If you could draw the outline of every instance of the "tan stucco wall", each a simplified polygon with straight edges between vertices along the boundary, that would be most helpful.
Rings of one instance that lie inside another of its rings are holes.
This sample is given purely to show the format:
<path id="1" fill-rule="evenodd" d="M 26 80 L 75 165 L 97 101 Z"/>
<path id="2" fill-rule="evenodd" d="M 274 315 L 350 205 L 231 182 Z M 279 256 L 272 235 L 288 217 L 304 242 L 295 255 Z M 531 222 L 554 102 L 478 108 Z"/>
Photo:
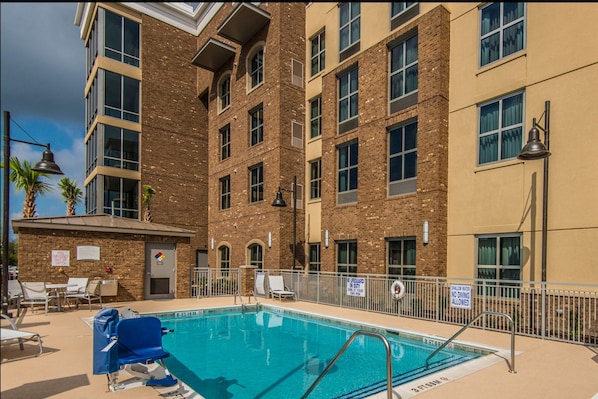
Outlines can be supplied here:
<path id="1" fill-rule="evenodd" d="M 593 20 L 598 13 L 598 3 L 526 3 L 526 45 L 524 50 L 482 68 L 478 68 L 478 8 L 472 3 L 450 3 L 451 17 L 451 43 L 449 145 L 448 256 L 448 276 L 475 277 L 476 248 L 475 235 L 514 232 L 523 232 L 523 279 L 540 279 L 541 249 L 543 161 L 520 161 L 515 159 L 477 167 L 477 152 L 478 104 L 518 90 L 525 90 L 524 142 L 535 118 L 539 119 L 544 111 L 544 101 L 550 100 L 550 148 L 548 197 L 547 280 L 565 282 L 598 282 L 598 269 L 590 249 L 598 237 L 598 170 L 593 152 L 598 146 L 598 135 L 592 133 L 598 122 L 598 46 L 598 29 Z"/>

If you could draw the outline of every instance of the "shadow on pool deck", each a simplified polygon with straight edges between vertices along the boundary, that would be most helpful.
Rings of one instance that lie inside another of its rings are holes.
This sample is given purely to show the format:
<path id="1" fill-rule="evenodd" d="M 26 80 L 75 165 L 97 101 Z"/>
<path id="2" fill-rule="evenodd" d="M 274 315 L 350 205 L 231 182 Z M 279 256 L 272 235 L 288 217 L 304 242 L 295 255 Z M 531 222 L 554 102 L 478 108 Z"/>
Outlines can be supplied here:
<path id="1" fill-rule="evenodd" d="M 141 387 L 113 392 L 109 391 L 106 375 L 92 375 L 92 341 L 93 331 L 84 320 L 94 316 L 98 309 L 95 305 L 90 313 L 89 309 L 69 310 L 59 313 L 51 312 L 46 316 L 43 311 L 32 312 L 28 308 L 15 320 L 19 328 L 37 332 L 42 336 L 44 353 L 40 356 L 0 364 L 0 392 L 2 399 L 42 399 L 49 398 L 72 399 L 92 399 L 97 398 L 124 399 L 177 397 L 161 394 L 152 387 Z M 598 348 L 516 336 L 515 349 L 518 354 L 515 359 L 515 373 L 509 373 L 507 362 L 500 362 L 453 381 L 433 387 L 424 385 L 411 388 L 417 391 L 417 399 L 443 398 L 476 399 L 499 399 L 512 398 L 543 399 L 560 398 L 591 399 L 598 394 Z M 459 330 L 460 326 L 431 322 L 297 301 L 263 300 L 259 302 L 407 331 L 447 338 Z M 108 304 L 116 308 L 129 307 L 140 312 L 153 312 L 227 306 L 235 305 L 232 297 L 160 300 Z M 461 342 L 509 350 L 510 335 L 470 328 L 457 338 Z M 2 346 L 2 360 L 23 355 L 16 345 Z M 26 351 L 35 352 L 35 345 L 26 345 Z M 295 396 L 301 398 L 302 391 Z"/>

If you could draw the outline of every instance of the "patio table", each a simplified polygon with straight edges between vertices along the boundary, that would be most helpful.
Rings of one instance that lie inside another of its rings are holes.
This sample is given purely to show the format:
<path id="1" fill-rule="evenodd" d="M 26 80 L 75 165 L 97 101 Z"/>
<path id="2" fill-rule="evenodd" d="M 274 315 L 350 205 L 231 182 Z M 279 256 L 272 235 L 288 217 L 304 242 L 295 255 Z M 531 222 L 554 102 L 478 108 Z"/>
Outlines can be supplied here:
<path id="1" fill-rule="evenodd" d="M 64 290 L 68 287 L 73 287 L 77 285 L 75 284 L 67 284 L 65 283 L 61 284 L 57 283 L 55 284 L 51 283 L 47 283 L 46 286 L 47 289 L 54 290 L 55 295 L 57 298 L 58 306 L 57 304 L 58 309 L 57 310 L 61 312 L 63 310 L 62 303 L 62 299 L 61 301 L 62 296 L 60 290 Z"/>

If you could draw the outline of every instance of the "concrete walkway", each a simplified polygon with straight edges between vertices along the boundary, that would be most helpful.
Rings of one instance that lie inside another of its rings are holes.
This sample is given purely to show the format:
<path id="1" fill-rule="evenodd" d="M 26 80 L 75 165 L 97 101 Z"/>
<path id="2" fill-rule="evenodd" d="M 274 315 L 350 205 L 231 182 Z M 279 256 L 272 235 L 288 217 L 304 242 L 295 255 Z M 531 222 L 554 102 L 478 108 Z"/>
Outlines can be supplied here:
<path id="1" fill-rule="evenodd" d="M 44 315 L 43 311 L 31 312 L 28 308 L 16 321 L 19 328 L 40 333 L 43 339 L 44 353 L 40 356 L 0 364 L 1 387 L 0 392 L 1 399 L 40 399 L 45 398 L 78 399 L 108 398 L 112 399 L 163 398 L 153 387 L 141 387 L 115 392 L 109 392 L 106 375 L 92 375 L 92 341 L 93 331 L 84 320 L 94 317 L 98 310 L 97 304 L 91 312 L 84 306 L 80 309 Z M 411 386 L 409 395 L 421 399 L 437 398 L 484 399 L 524 398 L 529 399 L 598 399 L 598 348 L 516 336 L 515 373 L 510 373 L 506 361 L 501 361 L 465 376 L 434 386 Z M 340 308 L 297 301 L 259 300 L 264 303 L 358 321 L 390 328 L 447 338 L 459 330 L 458 326 Z M 129 307 L 140 312 L 149 312 L 230 306 L 234 304 L 233 297 L 215 298 L 164 300 L 108 304 L 116 308 Z M 468 328 L 457 340 L 461 342 L 509 350 L 511 335 Z M 2 359 L 10 359 L 23 354 L 15 344 L 2 348 Z M 35 353 L 36 345 L 26 345 L 26 353 Z M 3 322 L 1 327 L 7 327 L 7 323 Z"/>

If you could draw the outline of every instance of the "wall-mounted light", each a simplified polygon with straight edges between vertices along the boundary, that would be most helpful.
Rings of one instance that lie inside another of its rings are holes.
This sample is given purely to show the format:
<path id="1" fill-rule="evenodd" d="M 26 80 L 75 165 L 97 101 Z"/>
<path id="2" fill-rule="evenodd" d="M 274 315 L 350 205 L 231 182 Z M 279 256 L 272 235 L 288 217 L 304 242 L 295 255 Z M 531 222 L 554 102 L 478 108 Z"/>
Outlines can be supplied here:
<path id="1" fill-rule="evenodd" d="M 268 247 L 271 248 L 272 244 L 272 233 L 270 232 L 268 232 Z"/>
<path id="2" fill-rule="evenodd" d="M 329 231 L 327 230 L 325 230 L 325 234 L 324 239 L 325 247 L 328 248 L 329 244 Z"/>
<path id="3" fill-rule="evenodd" d="M 212 236 L 211 241 L 211 250 L 214 250 L 214 239 Z"/>
<path id="4" fill-rule="evenodd" d="M 424 244 L 428 244 L 429 236 L 429 228 L 428 221 L 424 221 L 423 226 L 423 242 Z"/>

